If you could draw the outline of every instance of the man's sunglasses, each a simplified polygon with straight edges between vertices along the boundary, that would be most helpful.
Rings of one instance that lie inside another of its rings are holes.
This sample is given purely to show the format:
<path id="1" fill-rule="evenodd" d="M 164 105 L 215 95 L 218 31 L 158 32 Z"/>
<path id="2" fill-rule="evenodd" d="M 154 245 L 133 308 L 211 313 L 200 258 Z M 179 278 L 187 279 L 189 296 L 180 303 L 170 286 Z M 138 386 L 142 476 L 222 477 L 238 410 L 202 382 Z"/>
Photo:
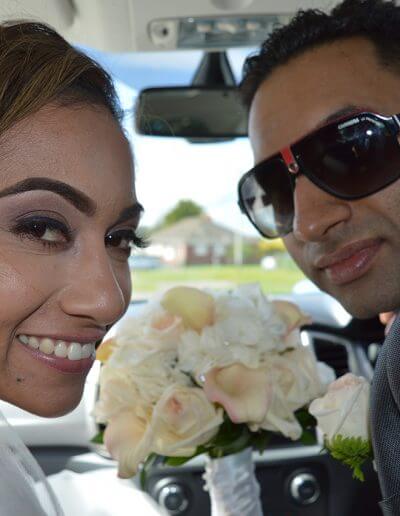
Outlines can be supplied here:
<path id="1" fill-rule="evenodd" d="M 286 235 L 293 230 L 294 206 L 293 194 L 297 177 L 303 174 L 318 187 L 335 197 L 346 200 L 357 200 L 377 192 L 400 178 L 400 145 L 399 140 L 400 126 L 399 115 L 387 116 L 363 112 L 334 122 L 320 128 L 288 147 L 258 164 L 241 178 L 238 186 L 239 206 L 259 232 L 267 238 L 274 238 Z"/>

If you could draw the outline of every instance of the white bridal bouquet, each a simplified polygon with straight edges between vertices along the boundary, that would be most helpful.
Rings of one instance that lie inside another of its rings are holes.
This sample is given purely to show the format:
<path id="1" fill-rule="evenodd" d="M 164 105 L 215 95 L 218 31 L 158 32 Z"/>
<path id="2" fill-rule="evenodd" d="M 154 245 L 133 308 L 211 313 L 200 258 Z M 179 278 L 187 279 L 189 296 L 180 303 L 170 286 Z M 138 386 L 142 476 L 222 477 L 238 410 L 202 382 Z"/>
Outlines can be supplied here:
<path id="1" fill-rule="evenodd" d="M 333 423 L 332 406 L 338 408 L 338 387 L 332 387 L 327 391 L 327 385 L 336 377 L 329 367 L 316 361 L 314 354 L 300 339 L 300 327 L 309 320 L 295 305 L 285 301 L 269 301 L 257 285 L 245 285 L 231 291 L 205 291 L 188 287 L 176 287 L 150 301 L 140 314 L 124 321 L 112 339 L 104 342 L 97 351 L 97 358 L 103 362 L 100 378 L 100 396 L 94 412 L 97 421 L 106 425 L 104 436 L 97 436 L 97 442 L 103 439 L 110 453 L 118 461 L 119 477 L 135 476 L 140 466 L 143 476 L 156 457 L 169 465 L 180 465 L 199 454 L 207 455 L 205 479 L 210 492 L 213 516 L 226 515 L 256 516 L 262 514 L 251 455 L 251 449 L 262 451 L 273 434 L 280 434 L 292 440 L 312 442 L 316 421 L 311 413 L 318 418 L 327 437 L 327 448 L 333 450 L 341 434 L 332 433 L 332 428 L 341 430 L 344 425 Z M 344 376 L 343 382 L 346 386 L 352 381 Z M 313 410 L 307 411 L 311 401 Z"/>

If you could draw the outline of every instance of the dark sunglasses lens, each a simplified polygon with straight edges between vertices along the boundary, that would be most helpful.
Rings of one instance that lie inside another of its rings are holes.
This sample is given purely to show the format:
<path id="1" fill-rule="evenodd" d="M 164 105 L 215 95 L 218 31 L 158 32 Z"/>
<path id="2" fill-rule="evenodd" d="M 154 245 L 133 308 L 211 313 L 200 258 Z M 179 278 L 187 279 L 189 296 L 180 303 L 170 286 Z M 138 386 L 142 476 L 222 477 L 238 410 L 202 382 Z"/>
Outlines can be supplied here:
<path id="1" fill-rule="evenodd" d="M 364 115 L 357 123 L 348 125 L 344 123 L 324 128 L 306 138 L 292 148 L 301 167 L 314 182 L 323 189 L 341 198 L 356 199 L 369 195 L 383 188 L 400 177 L 400 149 L 395 130 L 390 124 L 373 115 L 369 116 Z"/>
<path id="2" fill-rule="evenodd" d="M 291 181 L 284 162 L 279 158 L 274 158 L 261 163 L 254 168 L 241 183 L 239 193 L 245 211 L 247 215 L 256 228 L 265 236 L 271 238 L 283 236 L 291 231 L 293 218 L 293 193 Z"/>

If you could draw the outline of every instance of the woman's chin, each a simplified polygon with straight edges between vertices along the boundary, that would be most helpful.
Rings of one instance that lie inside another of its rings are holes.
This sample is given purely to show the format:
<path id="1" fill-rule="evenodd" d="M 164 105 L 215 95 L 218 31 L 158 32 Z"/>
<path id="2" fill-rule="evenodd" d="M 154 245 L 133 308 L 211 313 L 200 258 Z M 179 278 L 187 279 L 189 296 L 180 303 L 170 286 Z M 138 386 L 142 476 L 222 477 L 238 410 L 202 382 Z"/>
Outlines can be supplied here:
<path id="1" fill-rule="evenodd" d="M 69 413 L 77 407 L 82 397 L 82 389 L 79 392 L 69 393 L 69 395 L 53 396 L 47 396 L 43 399 L 38 399 L 38 397 L 21 397 L 17 400 L 9 399 L 3 399 L 6 401 L 25 411 L 41 417 L 50 418 L 60 417 Z"/>
<path id="2" fill-rule="evenodd" d="M 54 418 L 63 416 L 69 413 L 76 408 L 80 401 L 80 399 L 68 402 L 63 404 L 57 403 L 53 405 L 42 405 L 36 404 L 31 408 L 27 408 L 21 407 L 21 408 L 38 416 L 46 418 Z"/>

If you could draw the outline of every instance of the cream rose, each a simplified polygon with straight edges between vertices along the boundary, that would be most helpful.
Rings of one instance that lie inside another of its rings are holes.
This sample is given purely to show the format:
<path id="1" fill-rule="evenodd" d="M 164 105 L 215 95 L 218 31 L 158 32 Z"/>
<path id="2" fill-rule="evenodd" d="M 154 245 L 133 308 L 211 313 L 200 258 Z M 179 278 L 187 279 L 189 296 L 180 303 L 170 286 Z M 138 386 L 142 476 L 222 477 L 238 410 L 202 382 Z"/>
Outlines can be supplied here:
<path id="1" fill-rule="evenodd" d="M 205 376 L 204 387 L 204 391 L 208 399 L 212 402 L 218 403 L 223 406 L 230 418 L 235 423 L 259 423 L 264 419 L 272 399 L 272 386 L 265 369 L 250 369 L 240 364 L 234 364 L 225 368 L 216 368 L 209 371 Z"/>
<path id="2" fill-rule="evenodd" d="M 98 422 L 107 423 L 113 417 L 120 412 L 128 409 L 132 410 L 137 406 L 140 400 L 139 392 L 134 383 L 130 378 L 129 369 L 125 368 L 111 368 L 107 364 L 102 367 L 99 378 L 100 396 L 92 413 Z"/>
<path id="3" fill-rule="evenodd" d="M 313 354 L 308 348 L 302 346 L 292 351 L 287 352 L 282 355 L 278 354 L 272 354 L 266 358 L 265 365 L 266 373 L 272 382 L 273 388 L 273 395 L 270 406 L 263 421 L 256 425 L 251 425 L 252 430 L 263 429 L 278 432 L 293 440 L 298 439 L 303 431 L 295 416 L 295 411 L 307 405 L 314 399 L 324 393 L 325 389 L 321 381 L 316 360 Z"/>
<path id="4" fill-rule="evenodd" d="M 369 412 L 369 393 L 370 387 L 368 381 L 362 377 L 358 377 L 351 373 L 348 373 L 335 381 L 329 386 L 328 391 L 324 397 L 316 399 L 310 404 L 309 411 L 317 420 L 318 425 L 328 440 L 332 440 L 335 436 L 340 435 L 344 437 L 360 437 L 364 440 L 369 440 L 368 414 Z"/>
<path id="5" fill-rule="evenodd" d="M 183 323 L 181 318 L 166 311 L 157 300 L 149 302 L 148 306 L 135 316 L 127 317 L 124 320 L 118 327 L 113 338 L 116 350 L 121 351 L 126 350 L 125 356 L 129 354 L 142 357 L 147 354 L 162 351 L 176 350 L 178 345 L 180 336 L 184 329 Z M 112 358 L 115 365 L 115 354 L 113 351 Z"/>
<path id="6" fill-rule="evenodd" d="M 202 389 L 195 387 L 188 387 L 177 385 L 172 385 L 163 394 L 154 409 L 152 421 L 152 428 L 154 439 L 152 446 L 152 451 L 161 455 L 170 456 L 191 456 L 199 445 L 206 444 L 218 431 L 219 427 L 223 421 L 223 409 L 217 409 L 206 397 Z"/>
<path id="7" fill-rule="evenodd" d="M 175 351 L 163 351 L 155 352 L 141 356 L 138 352 L 133 354 L 124 347 L 116 352 L 107 364 L 111 367 L 118 360 L 118 364 L 127 363 L 127 373 L 130 381 L 133 385 L 138 398 L 144 403 L 149 404 L 155 404 L 159 399 L 165 390 L 172 384 L 188 385 L 192 384 L 189 376 L 185 374 L 176 367 L 177 361 L 177 357 Z"/>
<path id="8" fill-rule="evenodd" d="M 104 433 L 104 443 L 112 457 L 118 461 L 118 475 L 122 478 L 129 478 L 136 474 L 139 465 L 147 456 L 151 451 L 151 429 L 149 425 L 149 414 L 142 412 L 142 414 L 135 413 L 134 411 L 127 410 L 117 414 L 110 419 Z"/>

